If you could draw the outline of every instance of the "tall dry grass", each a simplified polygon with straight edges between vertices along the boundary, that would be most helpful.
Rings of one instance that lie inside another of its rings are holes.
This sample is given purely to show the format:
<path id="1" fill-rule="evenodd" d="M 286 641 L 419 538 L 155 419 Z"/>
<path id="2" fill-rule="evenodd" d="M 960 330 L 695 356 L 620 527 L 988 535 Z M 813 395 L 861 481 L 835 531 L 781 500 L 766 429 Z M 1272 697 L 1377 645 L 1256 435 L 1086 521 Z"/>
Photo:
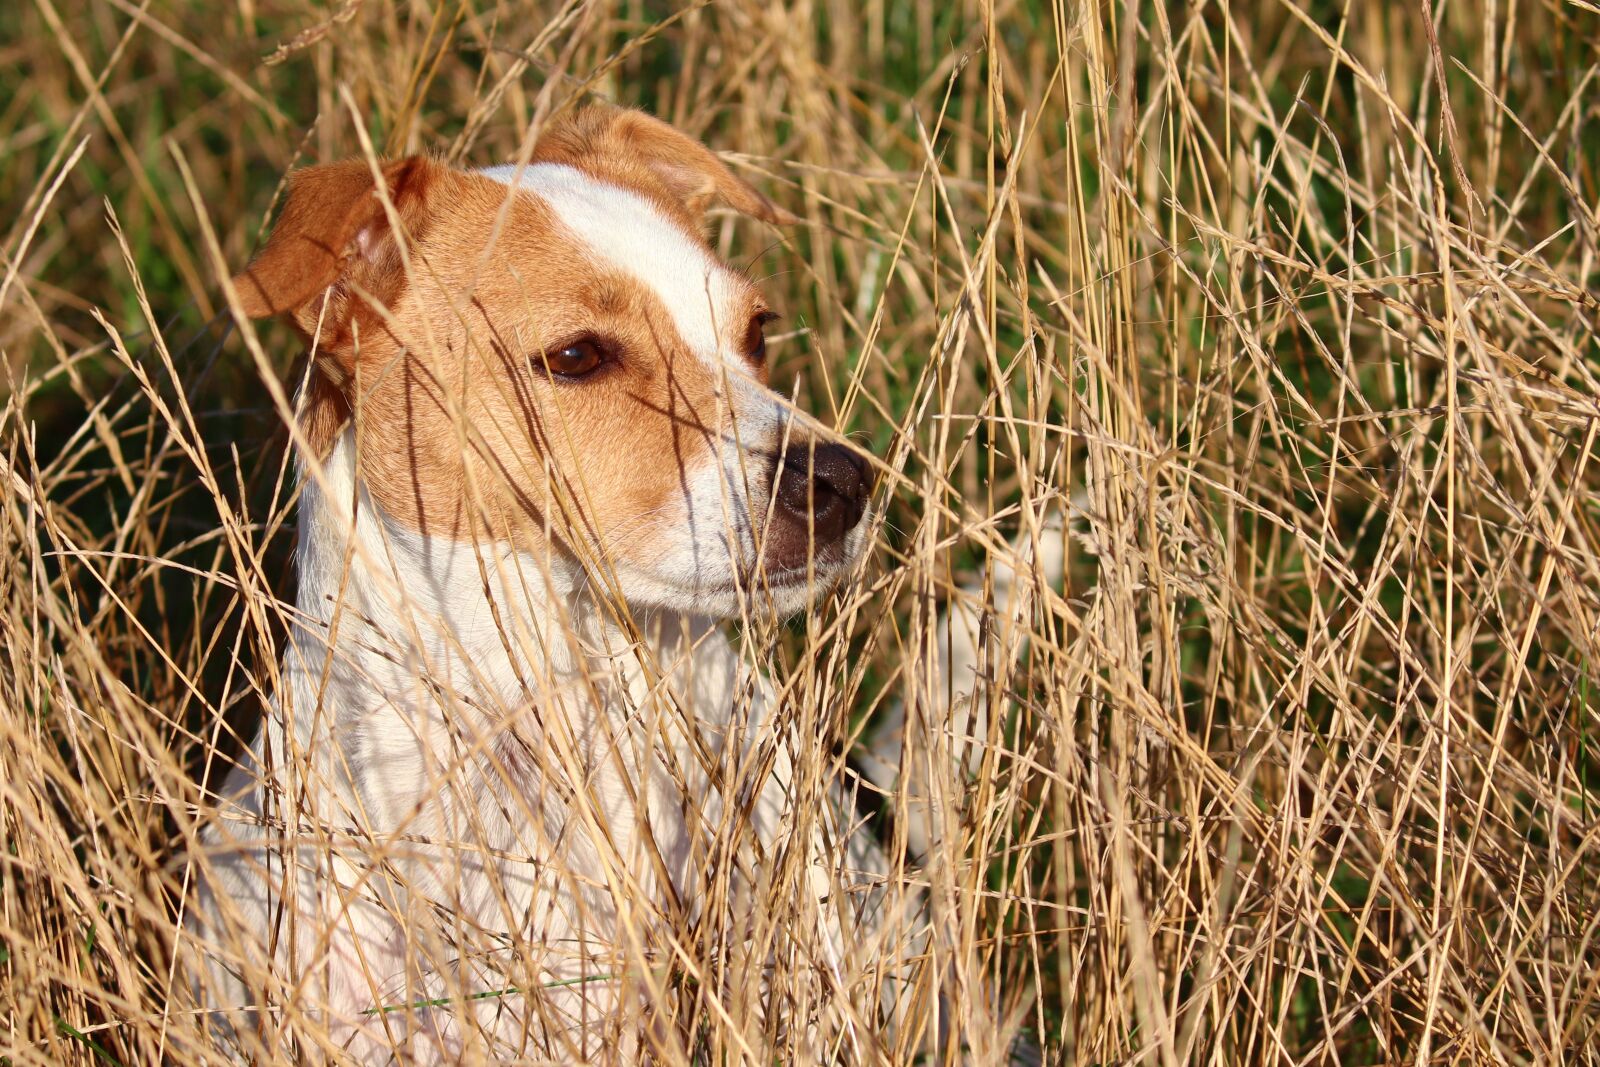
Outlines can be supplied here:
<path id="1" fill-rule="evenodd" d="M 230 328 L 217 277 L 255 248 L 287 169 L 358 152 L 356 118 L 381 152 L 428 150 L 474 165 L 504 160 L 551 116 L 591 96 L 642 105 L 710 143 L 806 223 L 781 246 L 729 225 L 721 249 L 749 263 L 790 325 L 773 345 L 775 380 L 889 464 L 882 543 L 860 581 L 802 625 L 746 639 L 817 741 L 807 774 L 820 780 L 890 701 L 927 710 L 937 608 L 1066 497 L 1082 501 L 1064 590 L 1038 591 L 1020 625 L 995 624 L 977 693 L 994 725 L 971 779 L 943 782 L 951 834 L 931 874 L 934 949 L 963 976 L 949 1007 L 950 1041 L 992 1050 L 997 1025 L 1020 1020 L 1054 1063 L 1600 1063 L 1600 507 L 1600 340 L 1600 11 L 1584 0 L 1337 5 L 1329 0 L 1106 4 L 908 0 L 587 4 L 370 0 L 18 0 L 0 16 L 0 351 L 6 368 L 0 527 L 0 1054 L 9 1064 L 215 1062 L 171 952 L 201 783 L 255 726 L 282 641 L 293 497 L 272 381 L 287 381 L 296 352 L 287 331 L 270 331 L 259 363 Z M 682 1060 L 785 1060 L 686 973 L 717 962 L 690 936 L 675 966 Z M 841 1062 L 912 1062 L 910 1040 L 840 1046 Z M 937 721 L 914 733 L 910 759 L 952 743 Z"/>

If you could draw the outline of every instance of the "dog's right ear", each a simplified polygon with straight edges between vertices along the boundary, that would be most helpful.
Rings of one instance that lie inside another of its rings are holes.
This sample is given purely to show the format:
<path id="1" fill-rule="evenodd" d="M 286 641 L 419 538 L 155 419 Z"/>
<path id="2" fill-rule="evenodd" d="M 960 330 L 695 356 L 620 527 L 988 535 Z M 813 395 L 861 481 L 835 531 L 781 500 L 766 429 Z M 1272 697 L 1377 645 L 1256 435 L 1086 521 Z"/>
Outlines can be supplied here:
<path id="1" fill-rule="evenodd" d="M 323 335 L 331 342 L 339 338 L 355 310 L 340 283 L 354 281 L 381 299 L 390 300 L 403 282 L 390 218 L 380 197 L 372 165 L 362 158 L 307 167 L 292 173 L 286 203 L 264 247 L 232 281 L 245 315 L 254 318 L 285 314 L 307 335 L 315 330 L 322 311 L 318 297 L 337 286 L 333 319 L 323 318 Z M 430 199 L 446 166 L 422 156 L 380 164 L 377 172 L 409 238 L 417 238 L 427 223 Z"/>
<path id="2" fill-rule="evenodd" d="M 745 180 L 735 175 L 710 148 L 669 124 L 637 110 L 601 104 L 589 106 L 556 121 L 536 143 L 533 162 L 558 163 L 599 172 L 608 181 L 645 188 L 680 208 L 688 219 L 702 227 L 712 202 L 720 201 L 742 214 L 782 227 L 799 223 L 798 217 L 777 206 Z"/>

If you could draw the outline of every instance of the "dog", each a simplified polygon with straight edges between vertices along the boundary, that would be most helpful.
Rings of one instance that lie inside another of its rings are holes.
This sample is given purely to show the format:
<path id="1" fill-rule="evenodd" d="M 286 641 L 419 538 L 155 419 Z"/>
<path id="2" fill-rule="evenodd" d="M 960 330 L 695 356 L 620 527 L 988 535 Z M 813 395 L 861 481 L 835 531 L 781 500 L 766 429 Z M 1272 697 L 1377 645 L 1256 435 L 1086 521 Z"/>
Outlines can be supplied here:
<path id="1" fill-rule="evenodd" d="M 235 1057 L 328 1060 L 633 1062 L 683 1040 L 658 1009 L 675 935 L 717 906 L 736 917 L 725 940 L 755 1002 L 773 950 L 739 925 L 778 877 L 802 880 L 810 910 L 792 921 L 822 930 L 811 966 L 826 985 L 859 932 L 897 921 L 883 887 L 886 860 L 839 790 L 793 781 L 794 729 L 773 721 L 773 689 L 723 632 L 724 621 L 799 613 L 853 572 L 871 542 L 873 470 L 867 457 L 809 424 L 768 387 L 765 329 L 774 316 L 755 283 L 714 256 L 703 231 L 713 204 L 780 228 L 797 222 L 686 134 L 640 112 L 599 105 L 552 122 L 523 163 L 471 171 L 425 157 L 312 165 L 296 172 L 267 243 L 227 288 L 235 316 L 290 321 L 309 353 L 291 430 L 299 469 L 297 588 L 289 633 L 262 728 L 224 782 L 194 849 L 195 898 L 186 920 L 200 1003 Z M 768 1019 L 802 1055 L 821 1061 L 831 1028 L 815 1019 Z M 894 1014 L 867 995 L 849 1041 Z"/>
<path id="2" fill-rule="evenodd" d="M 796 613 L 852 570 L 868 543 L 871 469 L 850 447 L 807 431 L 767 384 L 764 330 L 773 316 L 753 282 L 715 258 L 702 231 L 713 202 L 771 225 L 795 222 L 693 139 L 639 112 L 601 106 L 554 123 L 524 164 L 467 172 L 428 158 L 334 163 L 299 170 L 266 245 L 231 285 L 236 314 L 290 320 L 310 352 L 294 433 L 302 480 L 295 613 L 270 712 L 202 832 L 191 932 L 206 947 L 200 993 L 243 1055 L 267 1055 L 291 1016 L 318 1019 L 331 1047 L 301 1049 L 302 1055 L 452 1061 L 467 1053 L 632 1060 L 652 989 L 638 966 L 669 913 L 681 914 L 713 829 L 739 815 L 736 837 L 771 848 L 789 815 L 787 751 L 764 720 L 771 702 L 719 628 L 720 619 Z M 752 800 L 722 793 L 732 771 L 756 783 Z M 514 984 L 519 993 L 471 999 Z"/>

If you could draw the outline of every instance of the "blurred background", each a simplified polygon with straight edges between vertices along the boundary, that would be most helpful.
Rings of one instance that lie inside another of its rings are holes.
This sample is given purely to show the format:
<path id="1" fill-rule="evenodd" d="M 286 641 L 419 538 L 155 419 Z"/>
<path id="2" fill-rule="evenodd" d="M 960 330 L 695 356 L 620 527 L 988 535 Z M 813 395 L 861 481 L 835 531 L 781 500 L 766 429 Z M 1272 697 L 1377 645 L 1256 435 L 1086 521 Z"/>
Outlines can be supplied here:
<path id="1" fill-rule="evenodd" d="M 471 167 L 506 161 L 553 116 L 592 99 L 641 107 L 687 130 L 804 223 L 780 238 L 727 215 L 715 226 L 718 251 L 749 268 L 784 318 L 772 330 L 773 385 L 889 463 L 881 544 L 865 573 L 822 613 L 759 641 L 794 700 L 817 712 L 821 753 L 848 757 L 888 703 L 925 701 L 938 607 L 1012 566 L 1037 587 L 1023 605 L 976 599 L 991 641 L 972 697 L 990 710 L 986 755 L 950 794 L 959 836 L 935 921 L 942 943 L 994 992 L 954 1008 L 951 1043 L 994 1050 L 998 1033 L 1025 1028 L 1052 1063 L 1600 1063 L 1600 731 L 1593 681 L 1600 644 L 1600 422 L 1600 10 L 1586 0 L 1456 2 L 920 0 L 521 3 L 495 0 L 11 0 L 0 12 L 0 672 L 0 1049 L 9 1064 L 205 1062 L 206 1040 L 177 999 L 170 943 L 199 783 L 255 724 L 291 588 L 292 478 L 268 381 L 291 383 L 299 347 L 286 327 L 263 325 L 263 363 L 238 339 L 217 283 L 257 248 L 292 167 L 359 154 L 428 152 Z M 1070 510 L 1065 582 L 1053 586 L 1018 551 Z M 700 1063 L 739 1058 L 714 1020 L 695 1039 Z M 870 1062 L 912 1062 L 922 1051 L 884 1048 Z"/>

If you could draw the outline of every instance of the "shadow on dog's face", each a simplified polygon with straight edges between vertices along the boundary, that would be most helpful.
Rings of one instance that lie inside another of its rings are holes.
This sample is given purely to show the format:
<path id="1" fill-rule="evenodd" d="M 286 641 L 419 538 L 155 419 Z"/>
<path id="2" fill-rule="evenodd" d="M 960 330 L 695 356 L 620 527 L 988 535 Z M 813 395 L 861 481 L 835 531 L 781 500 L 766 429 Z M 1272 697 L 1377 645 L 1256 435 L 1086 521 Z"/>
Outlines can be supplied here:
<path id="1" fill-rule="evenodd" d="M 866 462 L 845 446 L 814 438 L 769 388 L 764 329 L 772 315 L 753 283 L 716 259 L 700 230 L 713 199 L 767 222 L 793 221 L 725 168 L 706 147 L 639 113 L 599 107 L 568 118 L 541 138 L 530 164 L 468 173 L 422 157 L 381 165 L 384 195 L 363 159 L 298 172 L 286 207 L 265 249 L 234 282 L 247 314 L 287 314 L 313 345 L 315 366 L 304 425 L 311 449 L 325 455 L 345 417 L 354 412 L 360 467 L 368 491 L 389 517 L 427 538 L 503 542 L 531 551 L 547 544 L 593 568 L 629 603 L 729 617 L 749 609 L 789 615 L 836 582 L 864 552 L 871 480 Z"/>

